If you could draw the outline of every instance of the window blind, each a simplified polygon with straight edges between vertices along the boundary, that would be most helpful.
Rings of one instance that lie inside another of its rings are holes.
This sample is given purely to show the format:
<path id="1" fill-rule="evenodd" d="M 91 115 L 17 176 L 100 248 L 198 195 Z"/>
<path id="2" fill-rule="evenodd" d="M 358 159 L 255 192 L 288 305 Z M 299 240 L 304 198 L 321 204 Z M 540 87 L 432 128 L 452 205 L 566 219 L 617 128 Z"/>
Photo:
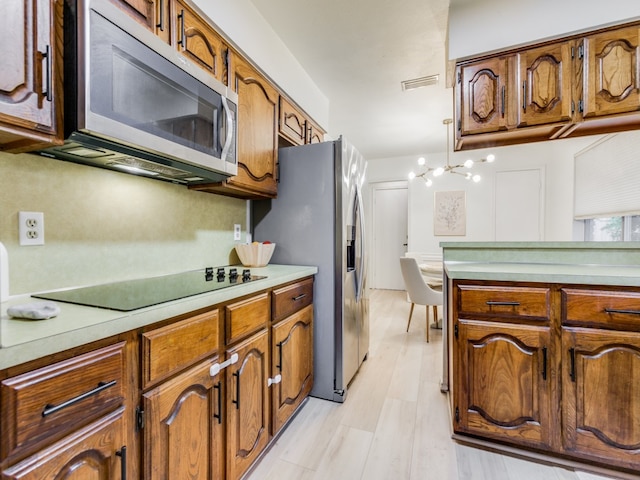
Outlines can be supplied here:
<path id="1" fill-rule="evenodd" d="M 574 157 L 574 219 L 583 219 L 640 214 L 640 131 L 636 130 L 607 136 L 578 153 Z"/>

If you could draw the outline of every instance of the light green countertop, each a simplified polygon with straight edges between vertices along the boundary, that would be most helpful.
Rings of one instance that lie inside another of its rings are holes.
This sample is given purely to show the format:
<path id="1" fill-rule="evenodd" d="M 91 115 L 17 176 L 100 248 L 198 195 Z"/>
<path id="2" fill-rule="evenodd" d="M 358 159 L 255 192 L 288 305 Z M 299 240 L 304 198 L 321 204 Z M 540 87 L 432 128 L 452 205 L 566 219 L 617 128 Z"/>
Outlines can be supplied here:
<path id="1" fill-rule="evenodd" d="M 117 311 L 83 306 L 60 302 L 56 302 L 61 309 L 60 314 L 54 318 L 43 320 L 12 319 L 7 314 L 7 310 L 10 306 L 40 301 L 27 295 L 10 297 L 6 302 L 2 302 L 0 310 L 0 369 L 16 365 L 94 341 L 115 335 L 176 316 L 211 306 L 266 289 L 317 274 L 317 267 L 308 266 L 269 265 L 262 268 L 251 268 L 253 274 L 268 277 L 256 281 L 214 291 L 128 312 Z"/>
<path id="2" fill-rule="evenodd" d="M 578 284 L 628 286 L 640 286 L 640 266 L 604 265 L 588 265 L 513 263 L 451 262 L 445 262 L 445 270 L 449 279 L 470 279 L 504 281 L 521 281 Z"/>
<path id="3" fill-rule="evenodd" d="M 449 279 L 470 279 L 504 281 L 522 281 L 623 286 L 640 286 L 640 242 L 445 242 L 442 243 L 445 271 Z"/>

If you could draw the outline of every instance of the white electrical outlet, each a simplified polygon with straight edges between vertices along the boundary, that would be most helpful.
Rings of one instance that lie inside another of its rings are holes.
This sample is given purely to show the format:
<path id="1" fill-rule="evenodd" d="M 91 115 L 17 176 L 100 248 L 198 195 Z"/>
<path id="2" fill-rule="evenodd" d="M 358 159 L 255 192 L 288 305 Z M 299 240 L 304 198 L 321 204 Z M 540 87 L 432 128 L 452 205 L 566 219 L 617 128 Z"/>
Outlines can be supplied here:
<path id="1" fill-rule="evenodd" d="M 239 224 L 234 224 L 234 241 L 240 241 L 241 239 L 241 225 Z"/>
<path id="2" fill-rule="evenodd" d="M 23 246 L 44 245 L 44 216 L 42 212 L 19 212 L 19 244 Z"/>

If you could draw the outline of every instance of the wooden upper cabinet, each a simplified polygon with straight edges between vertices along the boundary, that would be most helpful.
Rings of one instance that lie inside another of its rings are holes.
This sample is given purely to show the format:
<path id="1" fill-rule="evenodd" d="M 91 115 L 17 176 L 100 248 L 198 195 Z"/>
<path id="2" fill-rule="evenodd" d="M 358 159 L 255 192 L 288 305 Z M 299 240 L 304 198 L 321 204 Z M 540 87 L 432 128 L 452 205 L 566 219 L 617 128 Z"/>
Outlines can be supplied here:
<path id="1" fill-rule="evenodd" d="M 586 118 L 637 111 L 640 110 L 640 27 L 634 26 L 622 29 L 600 33 L 587 37 L 584 42 L 584 95 L 583 116 Z"/>
<path id="2" fill-rule="evenodd" d="M 27 151 L 51 145 L 62 143 L 62 8 L 63 2 L 59 0 L 36 0 L 27 2 L 22 0 L 7 0 L 2 2 L 2 14 L 0 18 L 0 57 L 2 61 L 0 72 L 0 149 L 14 152 Z"/>
<path id="3" fill-rule="evenodd" d="M 303 114 L 298 110 L 286 99 L 281 96 L 280 98 L 279 111 L 279 133 L 292 143 L 295 145 L 301 145 L 307 142 L 307 121 Z"/>
<path id="4" fill-rule="evenodd" d="M 458 75 L 459 91 L 458 106 L 460 123 L 459 128 L 461 134 L 465 135 L 499 131 L 507 129 L 506 105 L 507 91 L 507 69 L 508 65 L 506 57 L 488 59 L 459 67 Z"/>
<path id="5" fill-rule="evenodd" d="M 324 136 L 325 132 L 311 121 L 307 121 L 307 134 L 306 143 L 311 144 L 316 143 L 320 143 L 324 141 Z"/>
<path id="6" fill-rule="evenodd" d="M 156 16 L 159 12 L 156 11 L 157 2 L 167 2 L 170 0 L 110 0 L 113 2 L 137 21 L 148 28 L 149 30 L 154 31 L 156 23 L 157 23 Z"/>
<path id="7" fill-rule="evenodd" d="M 238 114 L 238 174 L 230 179 L 230 183 L 254 192 L 265 197 L 275 197 L 277 193 L 277 133 L 278 111 L 278 94 L 271 84 L 243 59 L 237 59 L 235 63 L 234 82 L 239 99 Z"/>
<path id="8" fill-rule="evenodd" d="M 174 0 L 175 29 L 174 33 L 175 45 L 191 60 L 224 84 L 228 85 L 228 74 L 226 58 L 228 48 L 223 41 L 222 37 L 186 4 L 179 0 Z"/>
<path id="9" fill-rule="evenodd" d="M 566 122 L 572 120 L 572 55 L 572 42 L 564 42 L 543 47 L 528 50 L 518 54 L 518 59 L 521 85 L 520 96 L 520 110 L 518 126 L 526 126 L 559 122 Z"/>

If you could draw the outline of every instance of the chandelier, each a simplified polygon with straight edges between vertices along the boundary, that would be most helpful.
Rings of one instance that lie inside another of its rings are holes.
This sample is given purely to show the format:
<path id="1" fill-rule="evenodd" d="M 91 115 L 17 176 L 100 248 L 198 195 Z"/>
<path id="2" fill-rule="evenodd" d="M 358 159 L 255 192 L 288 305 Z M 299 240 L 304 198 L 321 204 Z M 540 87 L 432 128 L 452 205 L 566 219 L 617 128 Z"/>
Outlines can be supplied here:
<path id="1" fill-rule="evenodd" d="M 487 155 L 486 157 L 476 161 L 469 159 L 462 164 L 452 165 L 450 163 L 449 132 L 449 125 L 454 121 L 451 119 L 444 119 L 442 124 L 446 125 L 447 131 L 446 165 L 437 167 L 427 167 L 422 173 L 418 174 L 414 173 L 413 171 L 409 173 L 409 180 L 419 177 L 423 179 L 429 188 L 433 183 L 432 178 L 439 177 L 446 173 L 450 173 L 464 176 L 467 180 L 471 180 L 476 183 L 481 181 L 481 177 L 478 173 L 474 174 L 469 170 L 477 163 L 492 163 L 496 157 L 492 154 Z M 418 165 L 422 167 L 427 163 L 424 157 L 418 158 Z"/>

